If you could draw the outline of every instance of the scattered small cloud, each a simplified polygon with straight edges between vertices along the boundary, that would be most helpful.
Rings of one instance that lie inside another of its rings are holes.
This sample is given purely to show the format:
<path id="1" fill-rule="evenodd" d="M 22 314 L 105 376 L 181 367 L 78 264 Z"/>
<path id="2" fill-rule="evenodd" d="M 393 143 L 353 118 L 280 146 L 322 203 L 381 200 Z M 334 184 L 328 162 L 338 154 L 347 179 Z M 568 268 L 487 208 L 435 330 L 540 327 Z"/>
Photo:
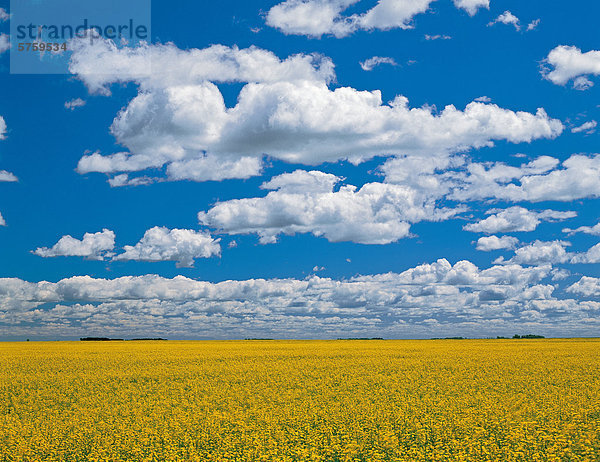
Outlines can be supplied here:
<path id="1" fill-rule="evenodd" d="M 448 35 L 432 35 L 426 34 L 425 37 L 425 39 L 429 41 L 436 40 L 448 40 L 452 39 L 452 37 Z"/>
<path id="2" fill-rule="evenodd" d="M 490 97 L 486 96 L 482 96 L 475 98 L 474 102 L 475 101 L 478 102 L 489 103 L 493 100 Z"/>
<path id="3" fill-rule="evenodd" d="M 66 102 L 65 103 L 64 105 L 66 109 L 68 109 L 72 111 L 76 109 L 77 108 L 82 107 L 86 105 L 86 101 L 80 98 L 76 98 Z"/>
<path id="4" fill-rule="evenodd" d="M 520 31 L 521 27 L 519 18 L 514 15 L 510 11 L 506 10 L 506 11 L 498 16 L 495 20 L 488 23 L 488 26 L 492 26 L 498 23 L 514 26 L 517 31 Z"/>
<path id="5" fill-rule="evenodd" d="M 573 87 L 575 90 L 584 91 L 594 86 L 594 83 L 588 78 L 584 76 L 580 76 L 580 77 L 575 78 L 573 83 Z"/>
<path id="6" fill-rule="evenodd" d="M 8 35 L 6 34 L 0 34 L 0 54 L 4 53 L 10 49 L 10 39 Z"/>
<path id="7" fill-rule="evenodd" d="M 590 134 L 594 133 L 597 126 L 597 122 L 594 120 L 583 123 L 582 125 L 581 125 L 571 128 L 571 132 L 574 133 L 578 133 L 585 132 L 586 134 Z"/>
<path id="8" fill-rule="evenodd" d="M 574 229 L 567 228 L 563 229 L 563 233 L 567 233 L 569 235 L 578 234 L 576 233 L 581 233 L 593 235 L 600 236 L 600 222 L 594 226 L 582 226 L 578 228 Z"/>
<path id="9" fill-rule="evenodd" d="M 156 178 L 152 178 L 147 176 L 143 176 L 131 178 L 129 178 L 128 174 L 119 174 L 108 180 L 109 185 L 112 187 L 118 187 L 135 186 L 148 185 L 156 182 L 159 180 Z"/>
<path id="10" fill-rule="evenodd" d="M 374 69 L 374 67 L 378 66 L 382 64 L 388 64 L 393 66 L 397 66 L 396 62 L 393 58 L 389 57 L 384 57 L 374 56 L 371 58 L 367 59 L 359 64 L 364 71 L 370 71 Z"/>
<path id="11" fill-rule="evenodd" d="M 18 178 L 12 173 L 5 170 L 0 170 L 0 182 L 17 182 Z"/>
<path id="12" fill-rule="evenodd" d="M 527 25 L 527 31 L 532 31 L 536 29 L 540 23 L 540 19 L 535 19 Z"/>

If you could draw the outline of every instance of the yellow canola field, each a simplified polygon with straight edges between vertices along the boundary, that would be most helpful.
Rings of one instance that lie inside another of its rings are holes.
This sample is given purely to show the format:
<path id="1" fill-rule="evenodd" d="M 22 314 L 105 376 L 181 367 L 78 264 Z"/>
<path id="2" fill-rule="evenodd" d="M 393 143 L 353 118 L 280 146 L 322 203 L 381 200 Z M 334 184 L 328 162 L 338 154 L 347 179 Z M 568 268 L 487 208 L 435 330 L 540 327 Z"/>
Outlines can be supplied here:
<path id="1" fill-rule="evenodd" d="M 0 461 L 544 461 L 600 461 L 600 340 L 569 340 L 324 341 L 107 342 L 0 343 Z"/>

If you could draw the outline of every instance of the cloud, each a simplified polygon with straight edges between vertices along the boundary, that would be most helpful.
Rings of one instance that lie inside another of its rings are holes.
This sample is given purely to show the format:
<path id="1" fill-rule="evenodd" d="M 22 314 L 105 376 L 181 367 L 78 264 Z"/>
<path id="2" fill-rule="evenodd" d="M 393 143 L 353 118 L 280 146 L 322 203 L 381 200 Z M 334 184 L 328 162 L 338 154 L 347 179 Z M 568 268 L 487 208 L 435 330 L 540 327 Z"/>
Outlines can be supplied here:
<path id="1" fill-rule="evenodd" d="M 572 229 L 566 228 L 562 231 L 569 234 L 570 235 L 576 234 L 577 233 L 581 233 L 595 235 L 600 236 L 600 222 L 592 227 L 588 226 L 583 226 L 576 229 Z"/>
<path id="2" fill-rule="evenodd" d="M 155 227 L 146 231 L 141 240 L 134 246 L 124 246 L 124 252 L 114 257 L 114 261 L 125 261 L 132 260 L 149 262 L 170 261 L 177 261 L 177 267 L 193 267 L 195 258 L 209 258 L 213 256 L 220 256 L 221 248 L 219 243 L 221 239 L 213 239 L 209 233 L 184 229 L 168 229 L 164 227 Z"/>
<path id="3" fill-rule="evenodd" d="M 374 56 L 360 63 L 361 68 L 365 71 L 371 71 L 375 67 L 382 64 L 388 64 L 393 66 L 397 66 L 396 62 L 393 58 L 385 57 Z"/>
<path id="4" fill-rule="evenodd" d="M 473 163 L 466 165 L 466 172 L 451 172 L 440 178 L 447 182 L 452 182 L 454 188 L 448 197 L 455 200 L 480 200 L 488 198 L 514 202 L 526 201 L 530 202 L 553 201 L 567 202 L 579 199 L 600 197 L 600 155 L 595 154 L 590 156 L 574 155 L 561 163 L 555 158 L 544 156 L 515 168 L 499 162 L 483 164 Z"/>
<path id="5" fill-rule="evenodd" d="M 481 96 L 474 99 L 474 101 L 478 102 L 489 103 L 493 100 L 489 97 L 485 96 Z"/>
<path id="6" fill-rule="evenodd" d="M 141 240 L 134 246 L 127 245 L 123 247 L 123 253 L 115 255 L 115 232 L 106 229 L 97 233 L 86 233 L 81 241 L 68 235 L 63 237 L 51 248 L 41 247 L 31 253 L 45 258 L 63 256 L 77 256 L 92 260 L 100 260 L 111 259 L 115 261 L 127 261 L 131 260 L 151 262 L 166 261 L 177 261 L 177 267 L 193 267 L 195 258 L 209 258 L 213 256 L 220 256 L 221 247 L 219 243 L 220 239 L 213 239 L 209 233 L 183 229 L 169 229 L 162 227 L 155 227 L 146 231 Z"/>
<path id="7" fill-rule="evenodd" d="M 337 337 L 362 332 L 370 336 L 399 337 L 430 336 L 447 331 L 470 336 L 494 335 L 500 330 L 526 325 L 533 313 L 538 318 L 538 328 L 567 330 L 580 325 L 582 317 L 594 315 L 600 310 L 600 304 L 553 298 L 554 287 L 543 282 L 552 275 L 550 266 L 530 267 L 503 265 L 482 269 L 467 260 L 452 264 L 443 258 L 432 263 L 420 265 L 400 273 L 366 275 L 340 280 L 311 275 L 305 279 L 254 279 L 211 283 L 178 276 L 170 279 L 154 275 L 120 277 L 115 279 L 97 279 L 87 276 L 73 277 L 56 282 L 33 283 L 17 279 L 0 279 L 0 335 L 25 335 L 34 338 L 49 336 L 53 338 L 76 337 L 101 333 L 111 336 L 162 336 L 170 338 L 241 338 L 261 335 L 282 338 Z"/>
<path id="8" fill-rule="evenodd" d="M 66 109 L 73 110 L 77 108 L 82 107 L 86 105 L 86 101 L 80 98 L 76 98 L 66 102 L 65 103 L 64 105 Z"/>
<path id="9" fill-rule="evenodd" d="M 575 217 L 577 213 L 570 211 L 562 212 L 551 210 L 546 210 L 538 212 L 516 206 L 494 213 L 496 210 L 488 211 L 488 214 L 495 213 L 479 222 L 466 225 L 464 229 L 468 231 L 490 234 L 516 232 L 530 232 L 535 230 L 542 221 L 560 221 Z"/>
<path id="10" fill-rule="evenodd" d="M 600 244 L 596 244 L 587 251 L 587 252 L 575 254 L 571 260 L 571 263 L 595 264 L 600 262 Z"/>
<path id="11" fill-rule="evenodd" d="M 137 82 L 144 91 L 160 89 L 200 85 L 207 81 L 222 83 L 244 82 L 263 83 L 306 81 L 330 82 L 335 79 L 334 66 L 330 59 L 318 54 L 297 54 L 281 60 L 272 52 L 252 46 L 245 49 L 220 45 L 215 45 L 202 49 L 181 50 L 171 43 L 154 45 L 142 44 L 135 47 L 118 47 L 112 40 L 79 38 L 69 41 L 70 48 L 73 52 L 69 64 L 69 71 L 80 79 L 92 93 L 110 94 L 109 86 L 114 83 Z"/>
<path id="12" fill-rule="evenodd" d="M 448 35 L 430 35 L 426 34 L 425 37 L 425 39 L 429 41 L 436 40 L 448 40 L 452 39 L 452 37 Z"/>
<path id="13" fill-rule="evenodd" d="M 377 4 L 363 13 L 358 13 L 347 16 L 343 14 L 348 8 L 357 4 L 364 5 L 360 0 L 287 0 L 272 7 L 267 13 L 266 22 L 269 26 L 279 29 L 283 33 L 293 35 L 304 35 L 315 38 L 325 35 L 330 35 L 340 38 L 345 37 L 359 30 L 371 30 L 410 29 L 414 27 L 412 21 L 416 15 L 427 12 L 430 5 L 434 0 L 378 0 Z M 454 0 L 455 7 L 466 10 L 472 17 L 480 7 L 489 9 L 489 0 Z"/>
<path id="14" fill-rule="evenodd" d="M 8 20 L 10 17 L 10 16 L 6 11 L 4 8 L 0 8 L 0 22 L 4 22 Z"/>
<path id="15" fill-rule="evenodd" d="M 586 297 L 600 297 L 600 279 L 598 278 L 584 276 L 577 282 L 572 285 L 566 289 L 567 292 L 585 296 Z"/>
<path id="16" fill-rule="evenodd" d="M 113 177 L 108 180 L 108 182 L 111 187 L 121 187 L 132 186 L 149 185 L 159 180 L 156 178 L 152 178 L 145 176 L 131 178 L 126 174 L 121 174 Z"/>
<path id="17" fill-rule="evenodd" d="M 466 10 L 469 15 L 472 16 L 476 14 L 479 8 L 489 9 L 490 4 L 490 0 L 453 0 L 456 7 Z"/>
<path id="18" fill-rule="evenodd" d="M 600 74 L 600 51 L 594 50 L 584 53 L 577 47 L 561 45 L 550 51 L 545 61 L 547 66 L 541 71 L 546 79 L 557 85 L 566 85 L 569 81 L 573 80 L 573 88 L 580 90 L 584 90 L 589 88 L 594 85 L 587 76 Z"/>
<path id="19" fill-rule="evenodd" d="M 570 258 L 570 254 L 566 251 L 566 247 L 570 246 L 570 243 L 558 240 L 547 242 L 537 240 L 528 245 L 519 248 L 515 251 L 515 255 L 505 263 L 509 264 L 528 265 L 538 265 L 564 263 L 568 262 Z M 495 262 L 500 263 L 504 263 L 502 256 Z"/>
<path id="20" fill-rule="evenodd" d="M 206 212 L 200 212 L 198 216 L 200 223 L 226 234 L 258 234 L 263 244 L 276 242 L 278 234 L 294 235 L 300 233 L 311 233 L 317 236 L 323 236 L 331 242 L 347 241 L 364 244 L 387 244 L 409 236 L 410 224 L 422 221 L 439 221 L 449 218 L 464 210 L 460 208 L 452 209 L 436 208 L 435 203 L 410 187 L 380 183 L 368 183 L 359 188 L 352 185 L 342 185 L 336 191 L 334 186 L 343 180 L 339 177 L 321 172 L 298 170 L 292 173 L 282 174 L 263 184 L 261 188 L 271 190 L 265 197 L 260 197 L 234 200 L 218 203 Z"/>
<path id="21" fill-rule="evenodd" d="M 583 123 L 584 124 L 580 125 L 572 128 L 571 131 L 573 133 L 577 133 L 586 132 L 586 134 L 591 134 L 595 132 L 595 129 L 598 123 L 594 120 Z"/>
<path id="22" fill-rule="evenodd" d="M 478 102 L 469 103 L 463 111 L 449 105 L 440 111 L 432 107 L 410 108 L 407 98 L 400 96 L 385 104 L 379 91 L 361 91 L 348 87 L 330 89 L 327 84 L 332 75 L 333 64 L 327 58 L 302 55 L 280 60 L 271 53 L 254 48 L 243 50 L 214 46 L 208 49 L 184 51 L 165 45 L 120 49 L 97 39 L 93 45 L 79 43 L 74 49 L 71 68 L 90 88 L 107 92 L 109 83 L 133 80 L 140 85 L 139 93 L 115 118 L 110 130 L 118 143 L 129 150 L 107 155 L 96 152 L 82 157 L 76 170 L 80 173 L 97 172 L 119 174 L 166 167 L 167 179 L 200 181 L 247 178 L 261 173 L 263 156 L 267 156 L 287 162 L 314 165 L 346 159 L 358 163 L 378 155 L 389 156 L 411 154 L 427 156 L 492 146 L 497 139 L 514 143 L 530 142 L 536 139 L 557 137 L 563 130 L 562 122 L 550 118 L 542 108 L 535 113 L 517 112 Z M 218 81 L 245 81 L 235 106 L 227 109 L 221 91 L 211 79 Z M 147 77 L 137 59 L 139 56 L 152 58 L 153 66 L 162 70 Z M 92 64 L 106 71 L 100 75 L 86 73 Z"/>
<path id="23" fill-rule="evenodd" d="M 6 34 L 0 34 L 0 54 L 4 53 L 10 49 L 10 37 Z"/>
<path id="24" fill-rule="evenodd" d="M 18 178 L 12 173 L 5 170 L 0 170 L 0 182 L 17 182 Z M 6 136 L 7 127 L 4 118 L 0 115 L 0 140 L 5 140 Z M 0 226 L 6 226 L 6 222 L 4 218 L 0 212 Z M 2 18 L 1 14 L 4 10 L 0 9 L 0 19 Z"/>
<path id="25" fill-rule="evenodd" d="M 3 117 L 1 115 L 0 117 L 0 140 L 4 140 L 6 137 L 7 126 L 5 121 Z"/>
<path id="26" fill-rule="evenodd" d="M 476 249 L 482 251 L 490 251 L 506 249 L 510 250 L 514 249 L 519 242 L 517 238 L 510 236 L 504 236 L 500 237 L 494 236 L 486 236 L 478 239 Z"/>
<path id="27" fill-rule="evenodd" d="M 527 31 L 532 31 L 536 29 L 540 23 L 541 21 L 540 19 L 536 19 L 532 21 L 527 25 Z"/>
<path id="28" fill-rule="evenodd" d="M 63 236 L 53 247 L 49 248 L 45 247 L 39 248 L 32 252 L 36 255 L 45 258 L 63 256 L 75 256 L 84 257 L 90 260 L 103 260 L 114 255 L 112 251 L 115 246 L 115 233 L 105 228 L 102 232 L 92 233 L 85 233 L 82 240 L 76 239 L 69 235 Z"/>
<path id="29" fill-rule="evenodd" d="M 349 7 L 359 2 L 359 0 L 287 0 L 271 8 L 266 17 L 266 23 L 270 26 L 278 29 L 286 34 L 305 35 L 312 37 L 320 37 L 324 35 L 332 35 L 338 38 L 347 36 L 358 30 L 387 30 L 396 28 L 409 29 L 413 27 L 411 21 L 417 14 L 426 12 L 432 0 L 379 0 L 375 6 L 363 13 L 345 17 L 341 14 Z"/>
<path id="30" fill-rule="evenodd" d="M 0 182 L 17 182 L 18 178 L 12 173 L 5 170 L 0 170 Z"/>
<path id="31" fill-rule="evenodd" d="M 488 24 L 489 27 L 495 24 L 500 23 L 514 26 L 517 31 L 519 31 L 521 27 L 519 18 L 518 18 L 509 11 L 508 10 L 503 13 L 499 15 L 496 19 Z"/>

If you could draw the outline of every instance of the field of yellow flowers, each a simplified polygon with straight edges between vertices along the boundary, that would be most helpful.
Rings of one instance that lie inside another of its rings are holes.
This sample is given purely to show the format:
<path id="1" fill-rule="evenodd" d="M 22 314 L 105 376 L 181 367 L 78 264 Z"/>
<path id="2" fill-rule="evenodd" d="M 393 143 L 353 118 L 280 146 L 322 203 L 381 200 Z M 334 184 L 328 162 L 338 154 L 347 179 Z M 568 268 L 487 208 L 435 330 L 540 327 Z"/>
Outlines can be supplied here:
<path id="1" fill-rule="evenodd" d="M 574 340 L 352 341 L 98 342 L 0 343 L 0 461 L 485 461 L 600 461 L 600 340 Z"/>

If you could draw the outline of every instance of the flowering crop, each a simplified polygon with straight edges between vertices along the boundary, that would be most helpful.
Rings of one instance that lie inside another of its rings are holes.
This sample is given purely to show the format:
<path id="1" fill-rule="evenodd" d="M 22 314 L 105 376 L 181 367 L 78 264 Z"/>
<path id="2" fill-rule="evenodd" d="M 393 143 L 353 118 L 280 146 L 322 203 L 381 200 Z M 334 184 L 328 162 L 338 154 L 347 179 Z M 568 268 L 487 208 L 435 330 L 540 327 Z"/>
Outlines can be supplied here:
<path id="1" fill-rule="evenodd" d="M 456 461 L 600 461 L 600 340 L 573 340 L 363 341 L 72 342 L 0 344 L 0 461 Z"/>

